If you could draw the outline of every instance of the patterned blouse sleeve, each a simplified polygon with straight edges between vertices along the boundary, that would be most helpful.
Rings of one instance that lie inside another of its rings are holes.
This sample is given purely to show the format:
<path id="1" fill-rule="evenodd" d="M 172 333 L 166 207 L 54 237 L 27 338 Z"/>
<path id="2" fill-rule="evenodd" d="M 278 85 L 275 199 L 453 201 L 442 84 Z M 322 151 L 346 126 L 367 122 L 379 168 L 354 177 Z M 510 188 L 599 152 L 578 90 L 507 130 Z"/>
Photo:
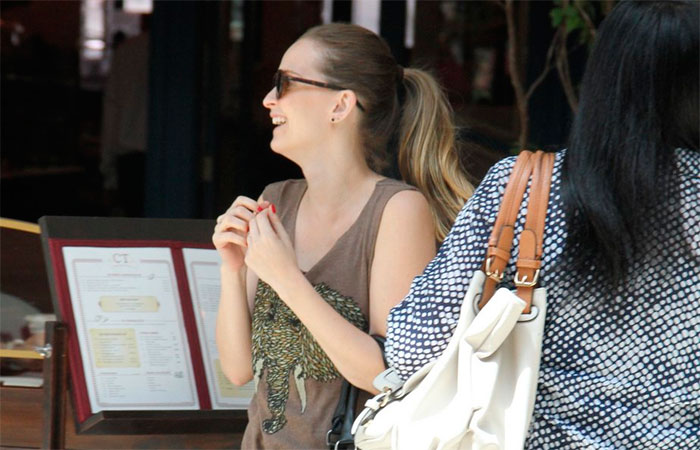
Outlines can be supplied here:
<path id="1" fill-rule="evenodd" d="M 409 292 L 402 302 L 392 309 L 388 318 L 388 328 L 386 346 L 386 355 L 390 366 L 405 380 L 421 367 L 439 356 L 445 349 L 457 323 L 463 298 L 473 274 L 482 264 L 490 232 L 496 217 L 501 198 L 516 158 L 507 158 L 494 165 L 458 215 L 454 225 L 439 250 L 437 255 L 428 265 L 422 274 L 414 279 Z"/>

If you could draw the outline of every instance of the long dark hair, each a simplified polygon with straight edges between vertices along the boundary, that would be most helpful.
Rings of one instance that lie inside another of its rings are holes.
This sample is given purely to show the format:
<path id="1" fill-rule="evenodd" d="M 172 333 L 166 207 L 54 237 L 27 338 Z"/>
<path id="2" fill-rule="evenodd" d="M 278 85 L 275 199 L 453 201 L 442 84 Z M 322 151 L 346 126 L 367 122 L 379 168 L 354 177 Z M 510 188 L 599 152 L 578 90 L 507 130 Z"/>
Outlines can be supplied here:
<path id="1" fill-rule="evenodd" d="M 581 265 L 592 261 L 608 275 L 614 285 L 625 277 L 626 267 L 642 249 L 648 228 L 645 218 L 652 209 L 667 206 L 674 187 L 675 148 L 698 149 L 700 137 L 699 96 L 699 4 L 694 1 L 621 1 L 602 23 L 582 81 L 580 107 L 572 127 L 563 169 L 562 194 L 567 213 L 570 246 L 575 248 Z M 670 209 L 667 214 L 680 214 Z"/>
<path id="2" fill-rule="evenodd" d="M 401 68 L 392 55 L 389 46 L 379 35 L 357 25 L 333 23 L 310 28 L 300 39 L 310 39 L 323 48 L 325 55 L 321 70 L 329 81 L 352 90 L 356 93 L 365 109 L 362 115 L 361 127 L 366 160 L 371 168 L 379 172 L 386 166 L 388 143 L 393 136 L 398 144 L 398 163 L 403 179 L 418 188 L 428 201 L 434 221 L 436 240 L 442 241 L 451 227 L 458 213 L 473 191 L 467 172 L 461 164 L 457 147 L 465 144 L 457 141 L 452 108 L 438 82 L 430 73 L 414 68 Z M 405 95 L 402 103 L 397 96 L 401 89 Z"/>

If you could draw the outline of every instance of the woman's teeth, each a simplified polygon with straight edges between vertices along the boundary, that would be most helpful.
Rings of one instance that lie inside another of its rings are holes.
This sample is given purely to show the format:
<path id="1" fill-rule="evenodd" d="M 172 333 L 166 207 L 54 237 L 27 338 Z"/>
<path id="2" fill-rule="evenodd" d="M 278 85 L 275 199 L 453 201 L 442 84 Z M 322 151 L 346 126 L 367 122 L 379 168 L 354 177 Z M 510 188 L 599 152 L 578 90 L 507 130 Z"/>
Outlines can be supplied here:
<path id="1" fill-rule="evenodd" d="M 272 119 L 272 123 L 275 125 L 281 125 L 286 123 L 286 119 L 281 117 L 273 117 Z"/>

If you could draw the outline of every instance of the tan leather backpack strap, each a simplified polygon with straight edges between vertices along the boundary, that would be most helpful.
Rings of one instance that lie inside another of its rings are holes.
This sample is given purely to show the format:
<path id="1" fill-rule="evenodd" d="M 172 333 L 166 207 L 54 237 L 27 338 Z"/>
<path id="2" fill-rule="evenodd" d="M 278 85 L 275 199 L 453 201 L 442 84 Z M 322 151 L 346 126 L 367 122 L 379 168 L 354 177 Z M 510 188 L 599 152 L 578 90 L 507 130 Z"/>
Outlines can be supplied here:
<path id="1" fill-rule="evenodd" d="M 533 168 L 533 159 L 534 153 L 529 151 L 522 151 L 517 158 L 506 186 L 501 204 L 489 241 L 489 247 L 496 246 L 498 241 L 497 236 L 501 227 L 508 224 L 514 224 L 518 213 L 520 204 Z"/>
<path id="2" fill-rule="evenodd" d="M 533 172 L 526 218 L 524 228 L 519 238 L 519 252 L 516 264 L 516 273 L 514 282 L 518 296 L 528 303 L 523 312 L 529 314 L 532 300 L 533 291 L 538 282 L 542 259 L 543 247 L 543 239 L 546 215 L 548 206 L 552 172 L 554 160 L 554 154 L 543 154 L 538 160 Z"/>
<path id="3" fill-rule="evenodd" d="M 482 269 L 487 276 L 479 304 L 479 308 L 483 307 L 492 296 L 498 283 L 503 279 L 503 274 L 509 259 L 514 236 L 514 227 L 522 200 L 533 168 L 540 155 L 527 151 L 522 151 L 517 159 L 507 184 L 501 204 L 489 241 L 485 260 Z"/>

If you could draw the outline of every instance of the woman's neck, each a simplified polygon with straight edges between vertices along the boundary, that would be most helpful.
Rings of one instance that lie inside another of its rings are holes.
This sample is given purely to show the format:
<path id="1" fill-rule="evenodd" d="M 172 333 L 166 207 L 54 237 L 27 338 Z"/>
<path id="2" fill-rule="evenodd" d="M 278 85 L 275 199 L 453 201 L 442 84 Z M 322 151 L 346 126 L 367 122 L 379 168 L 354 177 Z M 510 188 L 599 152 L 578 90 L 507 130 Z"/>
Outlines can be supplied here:
<path id="1" fill-rule="evenodd" d="M 361 204 L 365 203 L 373 191 L 376 183 L 382 177 L 368 167 L 362 155 L 355 157 L 359 152 L 338 152 L 328 155 L 323 161 L 316 161 L 312 164 L 302 168 L 308 187 L 304 197 L 305 204 L 313 211 L 334 215 L 335 211 L 341 215 L 343 209 Z"/>

